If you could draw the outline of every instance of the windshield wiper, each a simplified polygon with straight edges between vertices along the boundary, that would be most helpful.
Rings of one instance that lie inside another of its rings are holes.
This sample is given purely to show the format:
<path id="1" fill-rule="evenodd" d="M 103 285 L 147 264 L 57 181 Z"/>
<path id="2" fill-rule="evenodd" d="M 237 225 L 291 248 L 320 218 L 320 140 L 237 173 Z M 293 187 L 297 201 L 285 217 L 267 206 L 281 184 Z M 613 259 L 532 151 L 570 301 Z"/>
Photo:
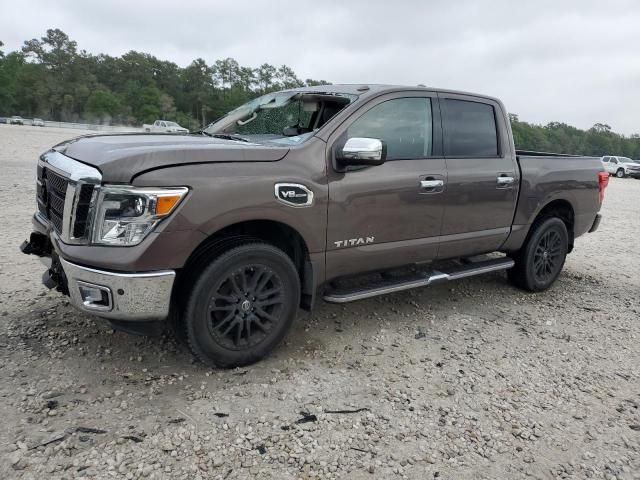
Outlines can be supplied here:
<path id="1" fill-rule="evenodd" d="M 190 133 L 196 134 L 200 134 L 215 138 L 219 138 L 229 140 L 239 141 L 248 143 L 250 141 L 240 136 L 228 134 L 220 133 L 209 133 L 204 130 L 200 130 L 196 131 Z"/>

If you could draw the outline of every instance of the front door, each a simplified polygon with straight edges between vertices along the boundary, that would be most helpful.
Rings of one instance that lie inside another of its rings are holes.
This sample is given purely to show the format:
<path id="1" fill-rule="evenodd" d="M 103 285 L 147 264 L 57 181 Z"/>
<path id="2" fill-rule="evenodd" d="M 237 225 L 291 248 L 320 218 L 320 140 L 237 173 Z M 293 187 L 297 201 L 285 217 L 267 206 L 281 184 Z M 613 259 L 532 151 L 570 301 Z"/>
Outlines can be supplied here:
<path id="1" fill-rule="evenodd" d="M 614 175 L 615 175 L 618 169 L 619 165 L 618 159 L 615 157 L 610 157 L 610 161 L 609 165 L 608 172 Z"/>
<path id="2" fill-rule="evenodd" d="M 365 105 L 357 111 L 330 136 L 328 144 L 328 164 L 329 198 L 326 265 L 328 279 L 359 272 L 379 270 L 402 265 L 427 261 L 436 258 L 444 205 L 443 201 L 446 178 L 445 162 L 441 154 L 441 131 L 437 97 L 424 92 L 404 92 L 384 95 Z M 380 166 L 342 168 L 335 162 L 335 152 L 343 146 L 347 139 L 356 137 L 375 138 L 385 141 L 387 148 L 387 161 Z"/>
<path id="3" fill-rule="evenodd" d="M 444 199 L 446 203 L 442 227 L 439 258 L 443 259 L 489 252 L 499 249 L 510 233 L 518 196 L 519 182 L 519 173 L 510 137 L 498 133 L 508 131 L 501 105 L 497 102 L 466 95 L 440 94 L 444 134 L 443 148 L 446 161 L 448 180 Z"/>

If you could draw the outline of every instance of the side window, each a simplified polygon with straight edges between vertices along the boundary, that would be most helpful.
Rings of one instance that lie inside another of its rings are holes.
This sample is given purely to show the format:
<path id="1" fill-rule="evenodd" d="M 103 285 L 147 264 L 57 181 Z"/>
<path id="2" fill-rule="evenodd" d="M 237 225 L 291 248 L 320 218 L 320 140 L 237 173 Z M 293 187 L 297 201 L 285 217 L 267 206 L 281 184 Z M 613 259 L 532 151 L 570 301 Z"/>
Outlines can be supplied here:
<path id="1" fill-rule="evenodd" d="M 608 163 L 610 161 L 610 157 L 603 157 L 603 161 L 604 163 Z"/>
<path id="2" fill-rule="evenodd" d="M 493 106 L 483 103 L 450 99 L 444 99 L 445 140 L 444 147 L 445 156 L 484 157 L 495 157 L 499 155 L 495 114 Z"/>
<path id="3" fill-rule="evenodd" d="M 160 126 L 162 127 L 166 127 L 166 123 L 165 122 L 161 122 Z"/>
<path id="4" fill-rule="evenodd" d="M 387 160 L 412 159 L 418 159 L 431 156 L 432 152 L 433 127 L 431 102 L 430 98 L 410 97 L 389 100 L 379 104 L 367 111 L 350 126 L 347 131 L 347 138 L 359 137 L 376 138 L 384 141 L 387 145 Z"/>
<path id="5" fill-rule="evenodd" d="M 611 163 L 614 164 L 618 164 L 618 160 L 614 157 L 611 158 Z"/>

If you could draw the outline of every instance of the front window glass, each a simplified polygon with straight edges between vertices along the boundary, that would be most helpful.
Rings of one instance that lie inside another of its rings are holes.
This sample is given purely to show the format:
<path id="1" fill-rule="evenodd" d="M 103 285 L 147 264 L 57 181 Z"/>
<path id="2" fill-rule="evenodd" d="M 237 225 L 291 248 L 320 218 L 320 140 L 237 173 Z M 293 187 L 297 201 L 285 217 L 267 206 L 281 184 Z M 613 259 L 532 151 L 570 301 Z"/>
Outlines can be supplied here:
<path id="1" fill-rule="evenodd" d="M 432 130 L 433 132 L 431 102 L 429 98 L 416 98 L 402 98 L 386 101 L 375 106 L 366 112 L 349 127 L 347 133 L 347 138 L 361 137 L 379 139 L 387 144 L 387 160 L 412 159 L 418 159 L 428 157 L 432 154 Z"/>

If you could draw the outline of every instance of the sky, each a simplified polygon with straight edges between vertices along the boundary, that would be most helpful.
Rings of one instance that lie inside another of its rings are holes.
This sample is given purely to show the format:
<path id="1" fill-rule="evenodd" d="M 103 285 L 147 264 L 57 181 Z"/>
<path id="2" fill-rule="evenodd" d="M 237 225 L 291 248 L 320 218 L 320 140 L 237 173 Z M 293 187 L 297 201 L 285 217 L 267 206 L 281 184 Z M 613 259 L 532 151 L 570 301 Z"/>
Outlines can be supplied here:
<path id="1" fill-rule="evenodd" d="M 323 79 L 335 83 L 389 83 L 463 90 L 500 97 L 510 112 L 518 114 L 521 120 L 544 124 L 556 120 L 586 129 L 599 122 L 609 124 L 613 130 L 625 134 L 640 133 L 640 0 L 446 0 L 351 0 L 303 2 L 282 1 L 148 0 L 83 1 L 73 0 L 0 0 L 0 36 L 5 52 L 19 49 L 25 40 L 43 36 L 47 28 L 60 28 L 88 52 L 120 55 L 130 50 L 143 51 L 186 67 L 195 58 L 204 58 L 210 65 L 219 58 L 234 57 L 241 65 L 255 67 L 263 63 L 291 66 L 299 78 Z"/>

